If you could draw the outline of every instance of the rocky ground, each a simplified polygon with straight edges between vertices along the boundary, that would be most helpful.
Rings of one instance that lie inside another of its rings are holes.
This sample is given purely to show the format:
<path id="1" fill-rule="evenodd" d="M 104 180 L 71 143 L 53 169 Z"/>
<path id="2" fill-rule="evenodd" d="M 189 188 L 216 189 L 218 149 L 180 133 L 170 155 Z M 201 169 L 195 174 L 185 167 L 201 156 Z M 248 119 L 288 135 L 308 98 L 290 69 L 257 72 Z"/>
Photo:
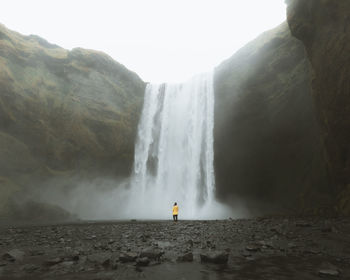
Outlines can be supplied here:
<path id="1" fill-rule="evenodd" d="M 282 218 L 261 218 L 255 219 L 205 221 L 133 221 L 83 222 L 73 224 L 4 226 L 0 226 L 0 279 L 182 279 L 334 279 L 350 279 L 350 219 Z"/>

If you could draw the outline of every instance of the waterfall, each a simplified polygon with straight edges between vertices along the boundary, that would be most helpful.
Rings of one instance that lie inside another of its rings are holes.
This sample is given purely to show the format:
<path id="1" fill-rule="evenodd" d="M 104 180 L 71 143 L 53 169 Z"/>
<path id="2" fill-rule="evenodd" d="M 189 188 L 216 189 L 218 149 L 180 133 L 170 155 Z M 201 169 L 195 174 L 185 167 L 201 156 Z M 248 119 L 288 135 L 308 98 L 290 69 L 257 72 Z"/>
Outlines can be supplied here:
<path id="1" fill-rule="evenodd" d="M 138 128 L 138 133 L 135 148 L 135 154 L 134 167 L 131 186 L 131 195 L 133 202 L 130 202 L 131 211 L 139 218 L 170 218 L 172 203 L 177 202 L 179 206 L 179 218 L 195 219 L 203 216 L 203 209 L 207 209 L 214 202 L 215 182 L 213 163 L 214 92 L 213 87 L 213 72 L 196 76 L 182 84 L 148 84 L 145 91 L 144 104 Z M 136 214 L 134 208 L 138 209 Z"/>

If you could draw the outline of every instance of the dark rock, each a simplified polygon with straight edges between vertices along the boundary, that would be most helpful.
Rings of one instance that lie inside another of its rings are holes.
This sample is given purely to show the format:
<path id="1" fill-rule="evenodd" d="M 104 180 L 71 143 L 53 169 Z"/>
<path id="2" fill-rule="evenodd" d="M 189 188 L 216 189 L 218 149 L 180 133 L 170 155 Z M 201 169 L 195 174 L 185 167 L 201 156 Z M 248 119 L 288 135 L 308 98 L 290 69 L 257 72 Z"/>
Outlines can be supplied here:
<path id="1" fill-rule="evenodd" d="M 137 259 L 138 255 L 137 253 L 131 252 L 124 252 L 120 254 L 119 259 L 120 261 L 124 263 L 129 262 L 133 262 Z"/>
<path id="2" fill-rule="evenodd" d="M 75 262 L 73 261 L 64 261 L 60 263 L 60 265 L 65 267 L 69 267 L 75 264 Z"/>
<path id="3" fill-rule="evenodd" d="M 315 116 L 310 84 L 312 76 L 312 70 L 307 59 L 303 44 L 292 36 L 286 22 L 264 33 L 238 51 L 215 69 L 214 87 L 215 101 L 214 149 L 215 159 L 215 173 L 217 189 L 217 196 L 223 200 L 227 199 L 228 195 L 238 196 L 245 201 L 245 206 L 257 215 L 268 212 L 281 214 L 282 209 L 299 212 L 301 208 L 312 207 L 313 203 L 319 205 L 323 202 L 311 196 L 310 186 L 322 195 L 327 187 L 328 174 L 323 156 L 323 150 L 319 125 Z M 311 172 L 305 173 L 306 168 Z"/>
<path id="4" fill-rule="evenodd" d="M 63 259 L 59 257 L 45 261 L 45 265 L 52 266 L 57 264 L 63 261 Z"/>
<path id="5" fill-rule="evenodd" d="M 263 241 L 259 241 L 255 244 L 261 246 L 261 248 L 274 248 L 274 247 L 273 243 L 268 241 L 269 242 Z"/>
<path id="6" fill-rule="evenodd" d="M 350 32 L 349 25 L 350 1 L 345 0 L 335 1 L 315 1 L 289 0 L 287 10 L 287 18 L 291 33 L 303 43 L 314 73 L 312 84 L 312 95 L 317 117 L 321 125 L 322 132 L 320 136 L 324 145 L 323 153 L 327 164 L 327 169 L 330 176 L 328 188 L 324 188 L 324 197 L 327 193 L 328 203 L 316 209 L 318 214 L 338 214 L 346 216 L 350 215 L 350 131 L 349 126 L 350 106 L 349 83 L 350 69 L 349 65 L 350 55 Z M 318 200 L 314 196 L 313 200 Z"/>
<path id="7" fill-rule="evenodd" d="M 88 254 L 87 260 L 91 262 L 106 267 L 111 265 L 112 261 L 111 259 L 112 257 L 110 253 L 97 253 L 89 255 Z"/>
<path id="8" fill-rule="evenodd" d="M 69 259 L 73 260 L 74 261 L 78 261 L 80 257 L 80 255 L 79 251 L 73 251 L 71 255 L 70 254 Z"/>
<path id="9" fill-rule="evenodd" d="M 33 256 L 37 256 L 44 255 L 44 251 L 38 250 L 32 250 L 31 252 L 30 250 L 30 255 Z"/>
<path id="10" fill-rule="evenodd" d="M 148 266 L 150 262 L 150 259 L 147 257 L 141 257 L 136 260 L 136 265 L 139 266 Z"/>
<path id="11" fill-rule="evenodd" d="M 300 222 L 296 222 L 296 227 L 311 227 L 311 224 L 307 222 L 301 221 Z"/>
<path id="12" fill-rule="evenodd" d="M 320 254 L 320 250 L 316 249 L 305 249 L 303 252 L 303 253 L 308 254 L 314 254 L 315 255 Z"/>
<path id="13" fill-rule="evenodd" d="M 146 257 L 152 260 L 159 260 L 160 258 L 164 253 L 164 251 L 162 251 L 156 248 L 150 247 L 149 247 L 145 249 L 140 253 L 140 258 Z"/>
<path id="14" fill-rule="evenodd" d="M 178 256 L 177 261 L 180 262 L 192 262 L 193 260 L 193 253 L 191 252 L 187 253 L 186 253 L 180 256 Z"/>
<path id="15" fill-rule="evenodd" d="M 28 272 L 33 272 L 39 269 L 40 269 L 40 267 L 36 265 L 32 264 L 26 264 L 22 266 L 21 265 L 21 270 Z"/>
<path id="16" fill-rule="evenodd" d="M 244 251 L 240 253 L 242 254 L 241 255 L 245 257 L 249 257 L 252 256 L 251 253 L 247 252 L 248 251 Z"/>
<path id="17" fill-rule="evenodd" d="M 191 247 L 193 247 L 193 242 L 194 244 L 193 240 L 190 239 L 186 241 L 186 245 L 187 244 Z"/>
<path id="18" fill-rule="evenodd" d="M 340 274 L 338 270 L 330 269 L 322 269 L 318 271 L 318 274 L 323 277 L 323 276 L 326 277 L 331 276 L 336 277 L 334 276 L 339 276 Z"/>
<path id="19" fill-rule="evenodd" d="M 135 266 L 135 271 L 140 272 L 144 271 L 139 267 L 141 266 Z"/>
<path id="20" fill-rule="evenodd" d="M 332 232 L 332 227 L 324 227 L 320 230 L 325 233 L 329 233 Z"/>
<path id="21" fill-rule="evenodd" d="M 208 240 L 206 242 L 206 247 L 211 249 L 215 249 L 216 247 L 216 246 L 212 241 Z"/>
<path id="22" fill-rule="evenodd" d="M 24 258 L 25 253 L 22 251 L 18 249 L 14 249 L 8 252 L 3 255 L 3 260 L 6 260 L 11 262 L 20 261 Z"/>
<path id="23" fill-rule="evenodd" d="M 200 254 L 201 263 L 202 262 L 209 263 L 222 264 L 227 263 L 229 254 L 227 252 L 215 251 L 211 251 L 213 252 L 209 252 Z"/>
<path id="24" fill-rule="evenodd" d="M 324 277 L 336 277 L 340 275 L 340 272 L 338 268 L 334 265 L 328 262 L 323 262 L 318 272 L 319 276 Z"/>
<path id="25" fill-rule="evenodd" d="M 250 244 L 248 245 L 244 248 L 248 251 L 252 252 L 256 252 L 260 250 L 260 246 L 256 244 Z"/>

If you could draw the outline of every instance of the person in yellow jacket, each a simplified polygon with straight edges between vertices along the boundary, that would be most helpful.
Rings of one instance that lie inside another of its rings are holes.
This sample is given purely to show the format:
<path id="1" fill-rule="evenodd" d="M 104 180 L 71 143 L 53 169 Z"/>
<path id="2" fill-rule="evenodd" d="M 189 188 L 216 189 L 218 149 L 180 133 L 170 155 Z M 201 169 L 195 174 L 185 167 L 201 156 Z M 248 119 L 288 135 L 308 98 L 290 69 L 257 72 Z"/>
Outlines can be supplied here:
<path id="1" fill-rule="evenodd" d="M 176 202 L 175 202 L 172 210 L 173 214 L 173 219 L 176 223 L 178 219 L 178 206 Z"/>

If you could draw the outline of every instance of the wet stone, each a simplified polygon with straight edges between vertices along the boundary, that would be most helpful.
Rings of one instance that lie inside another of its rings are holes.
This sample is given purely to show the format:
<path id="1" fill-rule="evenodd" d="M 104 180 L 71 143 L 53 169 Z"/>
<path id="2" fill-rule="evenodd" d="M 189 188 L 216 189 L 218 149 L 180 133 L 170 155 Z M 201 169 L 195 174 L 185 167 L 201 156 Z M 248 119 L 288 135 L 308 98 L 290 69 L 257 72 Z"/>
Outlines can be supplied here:
<path id="1" fill-rule="evenodd" d="M 338 270 L 332 269 L 322 269 L 320 270 L 319 270 L 318 274 L 320 275 L 318 276 L 325 277 L 331 276 L 335 277 L 340 275 L 338 274 L 340 274 Z"/>
<path id="2" fill-rule="evenodd" d="M 149 266 L 147 265 L 151 262 L 150 261 L 148 257 L 140 257 L 142 258 L 138 258 L 136 261 L 136 265 L 139 266 Z"/>
<path id="3" fill-rule="evenodd" d="M 321 228 L 321 231 L 325 233 L 329 233 L 332 232 L 332 228 L 330 227 L 325 227 Z"/>
<path id="4" fill-rule="evenodd" d="M 211 251 L 213 252 L 209 252 L 200 254 L 200 256 L 201 262 L 208 263 L 223 264 L 228 262 L 228 258 L 229 254 L 227 252 L 217 251 Z"/>
<path id="5" fill-rule="evenodd" d="M 78 261 L 80 256 L 80 253 L 77 251 L 73 251 L 71 255 L 70 254 L 69 259 L 73 260 L 74 261 Z"/>
<path id="6" fill-rule="evenodd" d="M 191 240 L 187 240 L 186 243 L 188 245 L 191 247 L 193 247 L 193 242 L 194 244 L 193 240 L 189 239 Z"/>
<path id="7" fill-rule="evenodd" d="M 296 227 L 311 227 L 311 224 L 307 222 L 303 221 L 296 222 Z"/>
<path id="8" fill-rule="evenodd" d="M 74 262 L 72 261 L 65 261 L 63 262 L 59 265 L 68 267 L 74 265 Z"/>
<path id="9" fill-rule="evenodd" d="M 56 265 L 57 264 L 63 261 L 63 259 L 59 257 L 52 259 L 45 261 L 45 263 L 43 264 L 50 266 Z"/>
<path id="10" fill-rule="evenodd" d="M 241 255 L 245 257 L 251 257 L 252 256 L 251 253 L 247 252 L 248 251 L 244 251 L 240 253 L 242 254 Z"/>
<path id="11" fill-rule="evenodd" d="M 32 250 L 31 252 L 30 250 L 30 255 L 33 256 L 37 256 L 44 255 L 44 251 L 38 250 Z"/>
<path id="12" fill-rule="evenodd" d="M 246 246 L 245 249 L 250 252 L 256 252 L 260 250 L 260 246 L 256 244 L 250 244 Z"/>
<path id="13" fill-rule="evenodd" d="M 121 255 L 119 257 L 119 261 L 123 262 L 121 263 L 134 262 L 138 256 L 138 254 L 133 252 L 123 252 L 125 253 L 121 253 Z"/>
<path id="14" fill-rule="evenodd" d="M 28 272 L 33 272 L 39 269 L 40 267 L 33 264 L 26 264 L 22 266 L 21 269 L 22 270 Z"/>
<path id="15" fill-rule="evenodd" d="M 180 256 L 178 256 L 177 261 L 180 262 L 192 262 L 193 260 L 193 256 L 192 252 L 188 252 L 190 253 L 186 253 Z"/>
<path id="16" fill-rule="evenodd" d="M 97 264 L 104 266 L 109 266 L 111 263 L 111 254 L 107 253 L 97 253 L 89 255 L 87 259 L 91 262 Z"/>
<path id="17" fill-rule="evenodd" d="M 22 260 L 25 254 L 23 251 L 16 249 L 14 249 L 8 252 L 3 255 L 3 260 L 9 261 L 12 262 L 18 261 Z"/>
<path id="18" fill-rule="evenodd" d="M 160 258 L 164 253 L 164 252 L 156 248 L 151 247 L 144 249 L 140 254 L 140 258 L 146 257 L 152 260 L 160 260 Z"/>

